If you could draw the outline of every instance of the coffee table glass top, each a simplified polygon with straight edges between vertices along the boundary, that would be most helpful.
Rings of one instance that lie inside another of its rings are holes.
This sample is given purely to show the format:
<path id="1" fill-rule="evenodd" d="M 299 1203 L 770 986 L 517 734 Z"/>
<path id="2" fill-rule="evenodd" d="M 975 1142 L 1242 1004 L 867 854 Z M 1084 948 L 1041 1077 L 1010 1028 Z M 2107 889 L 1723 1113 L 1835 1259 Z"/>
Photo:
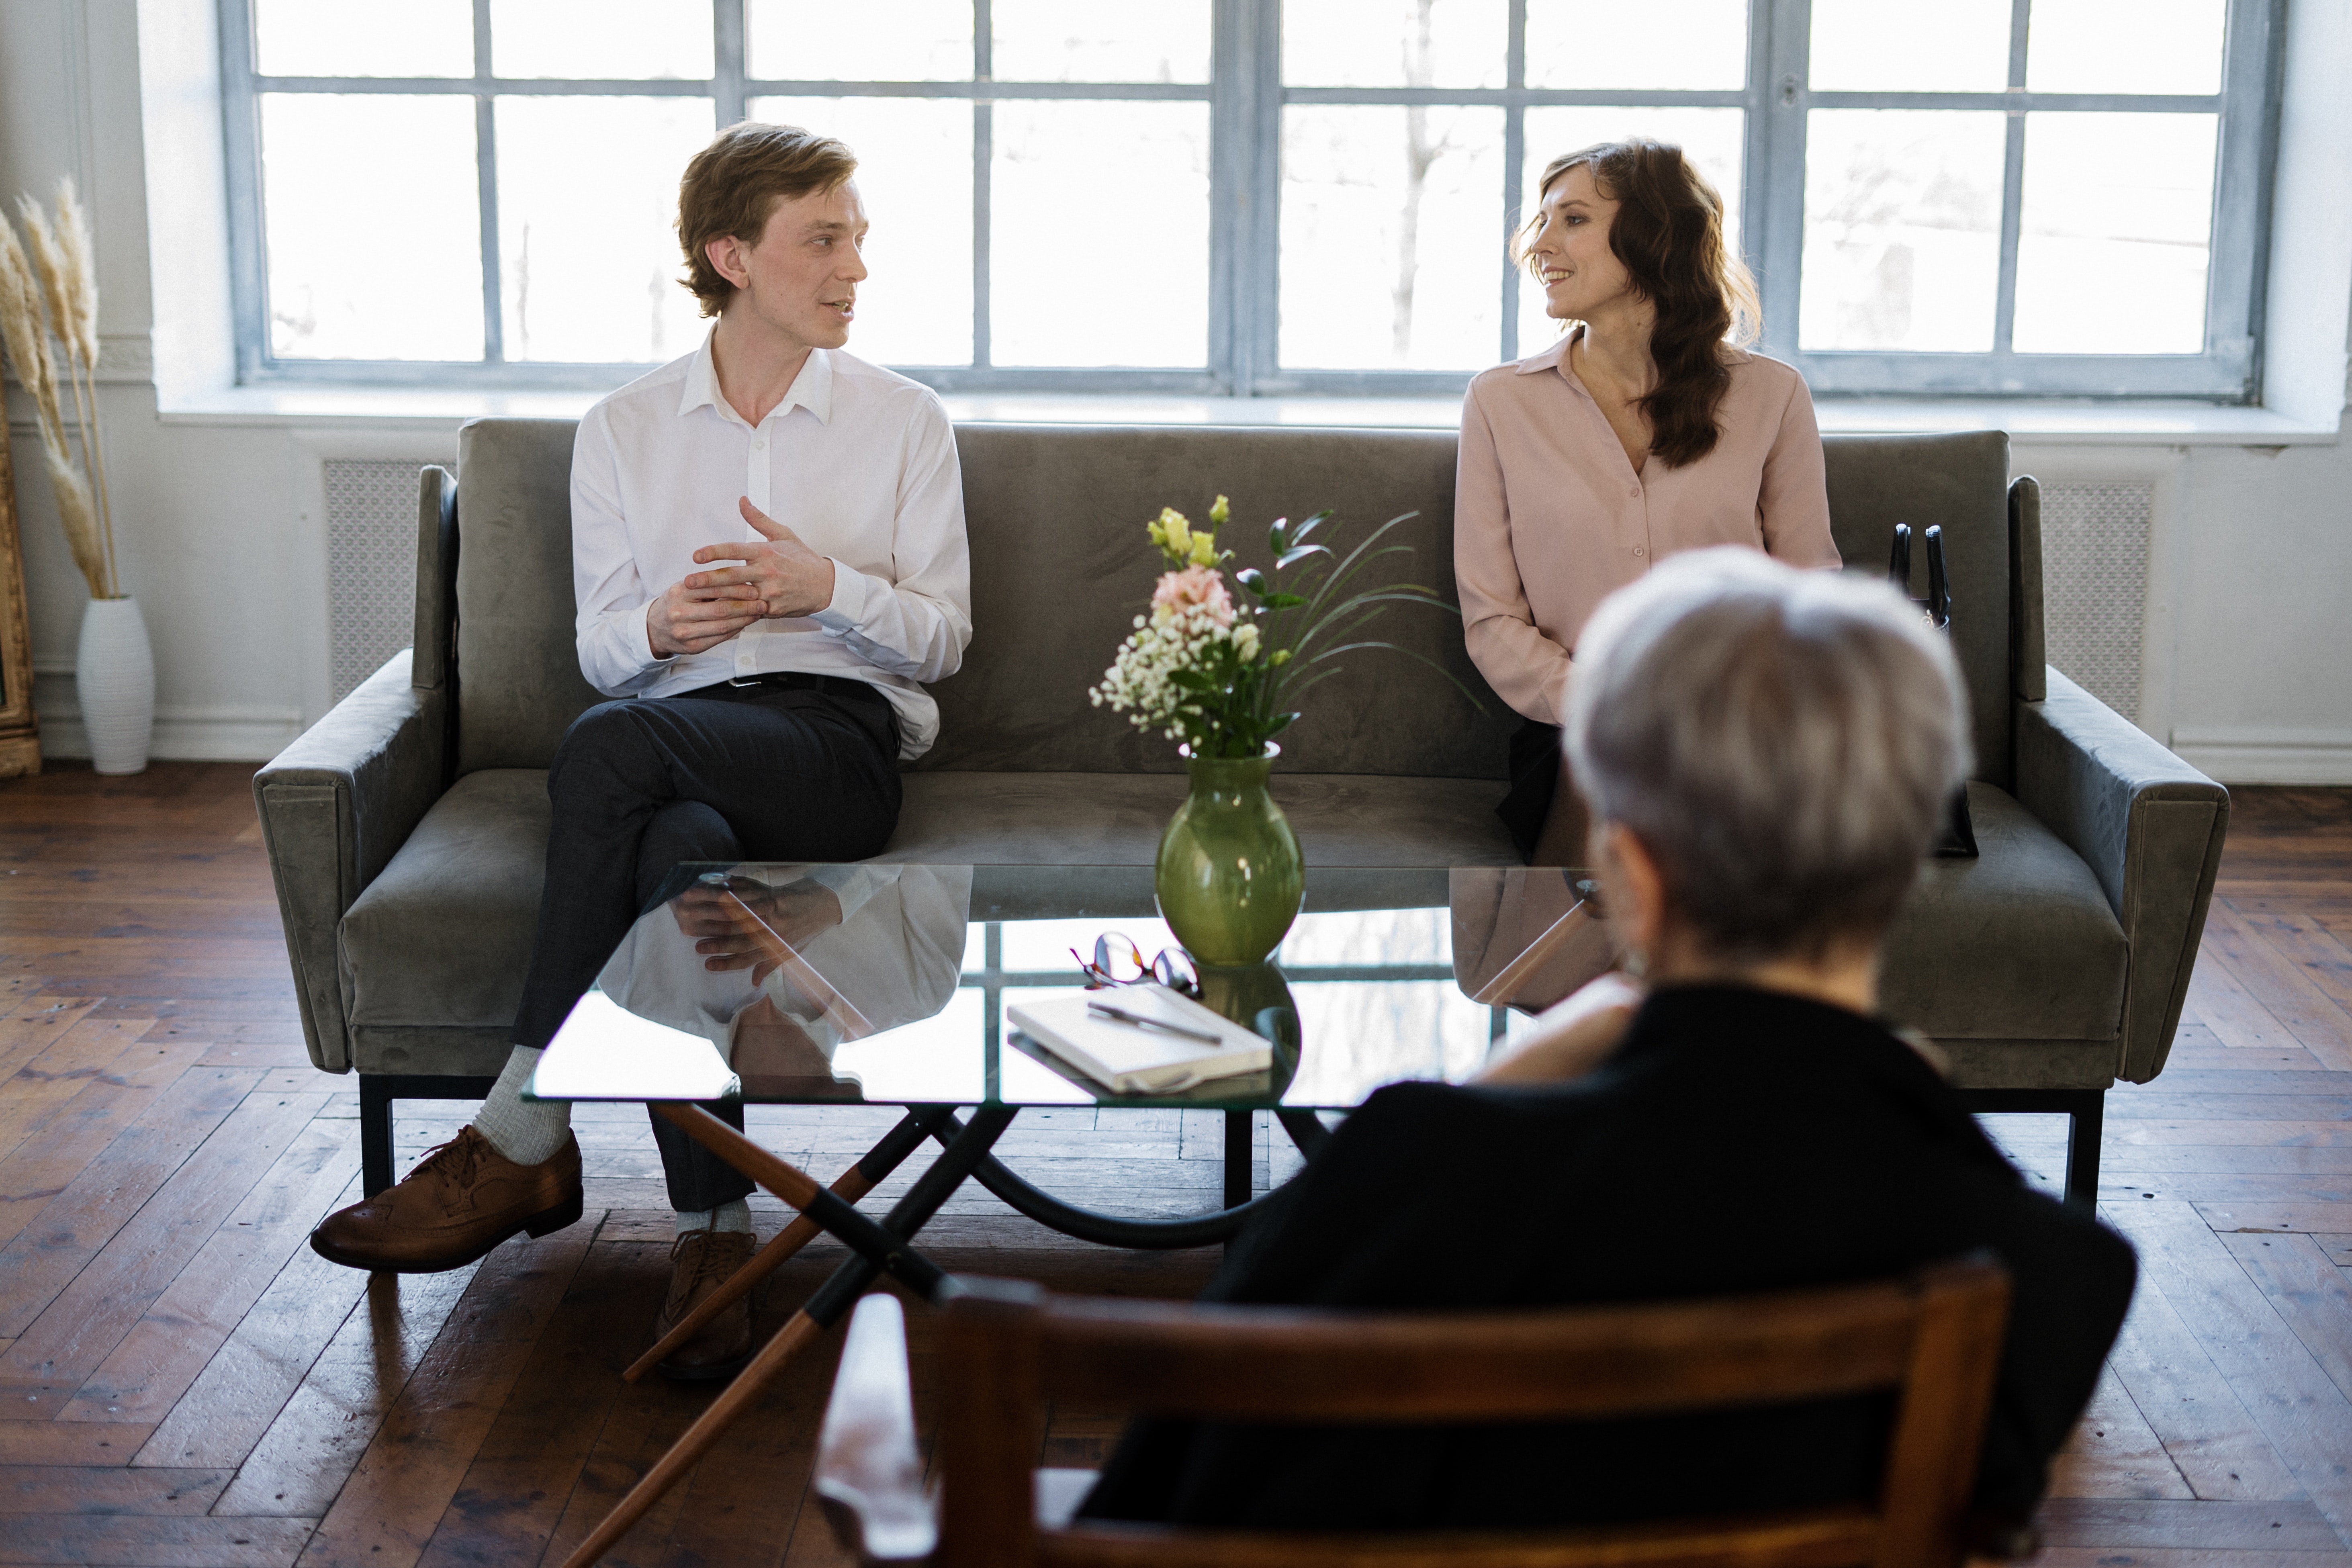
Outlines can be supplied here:
<path id="1" fill-rule="evenodd" d="M 1119 1096 L 1060 1062 L 1009 1023 L 1005 1005 L 1085 988 L 1078 962 L 1106 932 L 1129 937 L 1146 959 L 1179 945 L 1157 915 L 1148 867 L 831 866 L 761 863 L 679 866 L 667 883 L 672 894 L 636 922 L 551 1045 L 532 1087 L 540 1099 L 635 1100 L 746 1099 L 766 1102 L 1052 1106 L 1073 1104 L 1346 1110 L 1390 1081 L 1467 1079 L 1526 1019 L 1507 1006 L 1472 1001 L 1528 942 L 1576 902 L 1575 873 L 1495 868 L 1309 869 L 1304 910 L 1267 966 L 1201 972 L 1202 1001 L 1274 1042 L 1272 1069 L 1204 1083 L 1174 1096 Z"/>

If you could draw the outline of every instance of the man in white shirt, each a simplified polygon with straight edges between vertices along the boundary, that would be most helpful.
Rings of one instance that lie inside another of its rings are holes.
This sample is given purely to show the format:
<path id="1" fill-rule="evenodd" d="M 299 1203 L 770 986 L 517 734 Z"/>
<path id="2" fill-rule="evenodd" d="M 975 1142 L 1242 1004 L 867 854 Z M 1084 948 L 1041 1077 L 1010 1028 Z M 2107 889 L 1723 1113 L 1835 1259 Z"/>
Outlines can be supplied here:
<path id="1" fill-rule="evenodd" d="M 322 1222 L 311 1242 L 323 1256 L 356 1267 L 423 1273 L 463 1266 L 519 1231 L 545 1235 L 582 1214 L 580 1156 L 564 1106 L 520 1100 L 541 1049 L 631 927 L 679 861 L 860 860 L 885 847 L 901 804 L 898 764 L 929 748 L 939 720 L 924 685 L 953 672 L 971 637 L 969 572 L 960 470 L 948 416 L 929 388 L 841 353 L 853 320 L 866 226 L 849 148 L 804 130 L 744 122 L 728 130 L 690 163 L 681 185 L 678 227 L 692 289 L 718 321 L 699 350 L 629 384 L 593 407 L 579 426 L 572 479 L 577 646 L 583 673 L 611 698 L 572 724 L 549 771 L 554 818 L 534 950 L 508 1068 L 474 1122 L 396 1185 Z M 747 1180 L 656 1117 L 677 1227 L 664 1331 L 751 1254 Z M 663 1363 L 673 1377 L 730 1377 L 751 1352 L 747 1302 Z M 803 901 L 811 932 L 842 918 L 821 886 Z"/>

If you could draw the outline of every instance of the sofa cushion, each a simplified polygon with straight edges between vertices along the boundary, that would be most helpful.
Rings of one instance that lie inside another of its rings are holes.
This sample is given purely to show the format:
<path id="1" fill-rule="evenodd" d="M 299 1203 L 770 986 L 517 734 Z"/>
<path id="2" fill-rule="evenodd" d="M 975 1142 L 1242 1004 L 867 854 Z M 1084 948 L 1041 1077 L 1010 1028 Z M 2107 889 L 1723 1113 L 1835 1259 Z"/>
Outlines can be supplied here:
<path id="1" fill-rule="evenodd" d="M 1970 811 L 1981 858 L 1929 860 L 1888 937 L 1881 984 L 1882 1008 L 1887 1016 L 1942 1041 L 2084 1040 L 2105 1043 L 2108 1065 L 2100 1085 L 2111 1079 L 2129 959 L 2127 940 L 2088 865 L 2006 792 L 1981 783 L 1969 785 Z"/>
<path id="2" fill-rule="evenodd" d="M 492 1029 L 509 1039 L 533 938 L 551 815 L 543 770 L 501 769 L 467 773 L 434 805 L 381 875 L 364 889 L 340 923 L 339 950 L 345 1003 L 362 1071 L 440 1071 L 446 1068 L 384 1065 L 380 1055 L 386 1030 Z"/>
<path id="3" fill-rule="evenodd" d="M 880 860 L 895 862 L 1149 866 L 1155 860 L 1160 834 L 1187 793 L 1183 775 L 1140 773 L 942 772 L 908 773 L 898 826 Z M 1494 809 L 1505 786 L 1488 780 L 1277 773 L 1271 792 L 1293 825 L 1310 866 L 1391 867 L 1516 864 L 1517 857 Z"/>

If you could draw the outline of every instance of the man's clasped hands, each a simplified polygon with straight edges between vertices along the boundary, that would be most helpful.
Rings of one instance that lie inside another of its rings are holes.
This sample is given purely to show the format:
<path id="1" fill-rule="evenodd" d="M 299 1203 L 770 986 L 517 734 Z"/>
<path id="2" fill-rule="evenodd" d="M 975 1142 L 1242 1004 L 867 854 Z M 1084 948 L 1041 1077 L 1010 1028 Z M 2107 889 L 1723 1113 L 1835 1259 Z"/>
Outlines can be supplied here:
<path id="1" fill-rule="evenodd" d="M 830 559 L 814 551 L 789 528 L 770 519 L 743 497 L 739 504 L 745 521 L 762 536 L 762 541 L 709 544 L 694 552 L 695 563 L 734 562 L 740 563 L 692 574 L 655 597 L 648 605 L 646 620 L 649 645 L 658 658 L 700 653 L 736 636 L 761 619 L 807 616 L 824 608 L 834 597 L 835 567 Z"/>

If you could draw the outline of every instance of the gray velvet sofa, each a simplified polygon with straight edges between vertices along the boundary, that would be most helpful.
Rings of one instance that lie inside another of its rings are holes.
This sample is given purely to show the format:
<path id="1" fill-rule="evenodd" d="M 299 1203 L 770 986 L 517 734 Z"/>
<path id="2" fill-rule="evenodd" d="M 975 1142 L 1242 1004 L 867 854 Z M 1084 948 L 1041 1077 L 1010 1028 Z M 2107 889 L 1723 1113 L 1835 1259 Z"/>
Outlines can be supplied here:
<path id="1" fill-rule="evenodd" d="M 389 1181 L 392 1099 L 478 1093 L 502 1063 L 531 936 L 549 813 L 542 772 L 567 724 L 597 700 L 573 659 L 567 492 L 571 422 L 494 419 L 466 426 L 457 477 L 423 470 L 415 640 L 257 775 L 256 788 L 312 1058 L 322 1070 L 361 1074 L 367 1186 Z M 1970 691 L 1978 764 L 1969 796 L 1981 858 L 1930 862 L 1891 940 L 1885 989 L 1888 1013 L 1937 1038 L 1979 1109 L 2063 1110 L 2073 1116 L 2068 1191 L 2086 1200 L 2095 1184 L 2102 1092 L 2117 1079 L 2145 1082 L 2162 1069 L 2183 1001 L 2227 825 L 2227 793 L 2043 663 L 2038 492 L 2032 479 L 2011 483 L 2001 435 L 1831 437 L 1827 454 L 1834 531 L 1851 566 L 1883 569 L 1893 524 L 1941 525 L 1950 551 L 1956 645 Z M 1085 700 L 1150 586 L 1140 524 L 1167 503 L 1199 518 L 1221 490 L 1234 505 L 1226 542 L 1262 555 L 1265 521 L 1336 506 L 1349 538 L 1402 511 L 1413 576 L 1450 596 L 1454 437 L 1421 431 L 974 426 L 959 431 L 972 557 L 975 637 L 961 671 L 938 686 L 942 736 L 907 775 L 903 818 L 884 859 L 1146 866 L 1185 784 L 1174 750 Z M 1392 655 L 1365 653 L 1314 693 L 1309 712 L 1286 737 L 1275 790 L 1315 865 L 1508 865 L 1515 858 L 1491 808 L 1500 797 L 1510 716 L 1469 667 L 1454 618 L 1400 608 L 1381 631 L 1430 656 L 1485 700 L 1484 714 L 1436 672 Z"/>

